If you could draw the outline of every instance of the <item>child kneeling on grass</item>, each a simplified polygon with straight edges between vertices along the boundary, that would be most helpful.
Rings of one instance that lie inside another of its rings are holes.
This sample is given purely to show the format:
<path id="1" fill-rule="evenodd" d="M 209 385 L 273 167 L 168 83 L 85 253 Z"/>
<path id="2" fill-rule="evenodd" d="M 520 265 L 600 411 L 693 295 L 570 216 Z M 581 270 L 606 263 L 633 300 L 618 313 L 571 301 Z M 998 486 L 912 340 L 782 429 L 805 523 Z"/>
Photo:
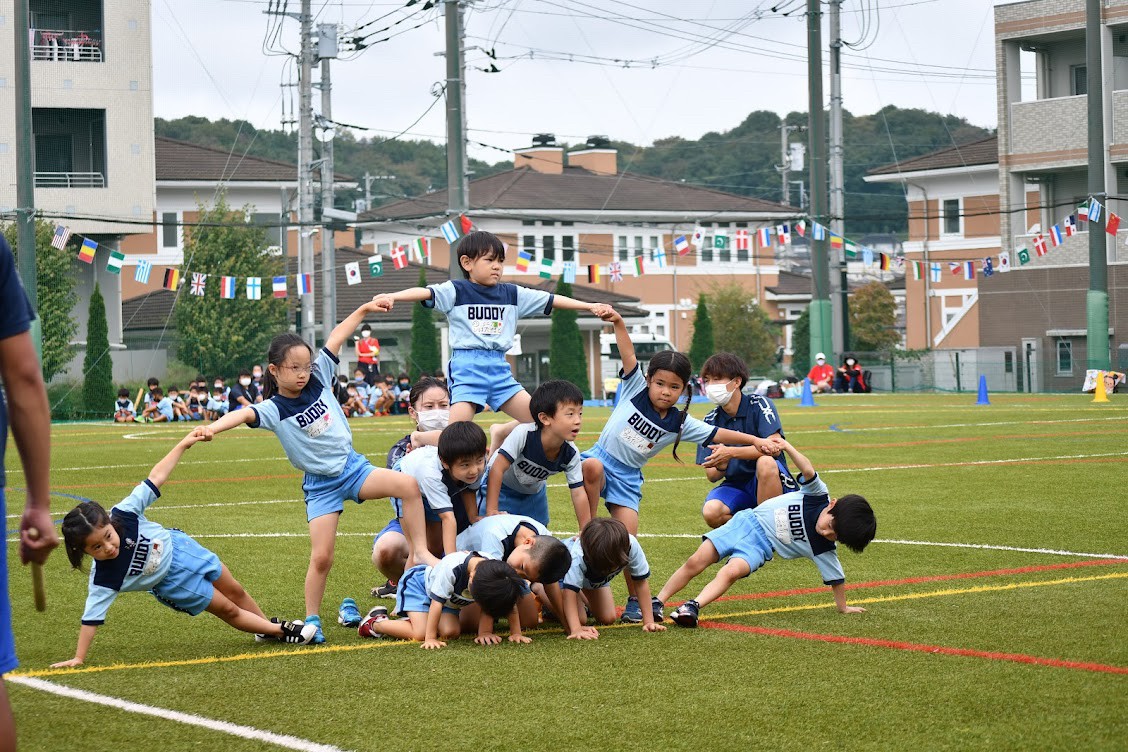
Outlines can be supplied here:
<path id="1" fill-rule="evenodd" d="M 97 502 L 84 502 L 69 512 L 61 525 L 67 555 L 74 569 L 80 569 L 85 554 L 93 557 L 88 594 L 74 658 L 54 664 L 52 668 L 82 665 L 98 629 L 120 591 L 150 591 L 163 604 L 194 616 L 206 610 L 239 630 L 289 643 L 309 644 L 318 629 L 301 621 L 268 620 L 255 602 L 216 555 L 179 530 L 170 530 L 145 518 L 144 512 L 160 495 L 159 487 L 165 483 L 184 451 L 202 438 L 194 433 L 182 439 L 131 494 L 107 513 Z"/>
<path id="2" fill-rule="evenodd" d="M 860 554 L 876 534 L 876 520 L 873 510 L 864 497 L 855 494 L 833 499 L 809 459 L 784 440 L 781 445 L 800 471 L 800 489 L 763 502 L 754 508 L 737 512 L 727 523 L 705 534 L 698 550 L 672 576 L 659 593 L 658 600 L 663 603 L 681 590 L 708 567 L 724 558 L 730 559 L 697 597 L 678 607 L 671 615 L 674 622 L 682 627 L 697 627 L 700 609 L 719 598 L 739 579 L 746 577 L 778 553 L 783 558 L 811 558 L 831 590 L 840 613 L 859 613 L 866 609 L 846 605 L 844 574 L 836 553 L 836 541 Z M 707 468 L 734 458 L 755 458 L 754 448 L 717 446 L 704 463 Z"/>

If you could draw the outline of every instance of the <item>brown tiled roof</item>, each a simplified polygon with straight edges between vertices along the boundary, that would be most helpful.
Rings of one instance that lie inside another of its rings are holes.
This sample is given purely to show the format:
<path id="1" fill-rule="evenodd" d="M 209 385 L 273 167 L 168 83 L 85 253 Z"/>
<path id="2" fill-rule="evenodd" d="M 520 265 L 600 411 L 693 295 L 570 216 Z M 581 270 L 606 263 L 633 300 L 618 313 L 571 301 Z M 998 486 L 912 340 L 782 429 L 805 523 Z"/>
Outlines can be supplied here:
<path id="1" fill-rule="evenodd" d="M 395 269 L 389 257 L 385 257 L 384 275 L 374 278 L 369 275 L 367 264 L 369 253 L 350 248 L 337 248 L 335 254 L 337 283 L 336 320 L 341 321 L 377 294 L 394 292 L 418 285 L 421 265 L 413 262 L 403 269 Z M 175 294 L 171 291 L 161 289 L 122 302 L 123 330 L 128 331 L 162 329 L 171 317 Z M 610 303 L 625 317 L 648 317 L 648 312 L 636 307 L 638 298 L 588 286 L 572 285 L 572 297 L 586 302 Z M 385 322 L 406 323 L 411 321 L 413 303 L 398 303 L 391 312 L 371 316 L 369 320 L 374 323 Z M 294 276 L 297 272 L 297 257 L 288 257 L 287 266 L 290 308 L 295 308 L 299 301 L 294 288 Z M 355 285 L 348 285 L 344 265 L 354 261 L 360 263 L 362 283 Z M 427 266 L 427 284 L 438 284 L 449 279 L 448 269 Z M 321 288 L 320 256 L 318 254 L 313 282 L 315 294 L 319 295 Z M 545 280 L 535 288 L 554 291 L 556 280 Z M 269 295 L 269 279 L 263 279 L 263 295 Z M 588 312 L 579 312 L 580 316 L 591 317 Z M 237 294 L 243 295 L 243 288 L 237 288 Z M 174 330 L 170 321 L 169 330 Z"/>
<path id="2" fill-rule="evenodd" d="M 626 211 L 671 211 L 689 213 L 731 212 L 793 214 L 795 210 L 777 203 L 636 174 L 599 175 L 577 167 L 566 167 L 562 174 L 546 174 L 527 168 L 514 169 L 470 182 L 470 212 L 518 210 L 534 210 L 548 212 L 555 210 Z M 446 189 L 379 207 L 361 215 L 361 221 L 374 221 L 431 217 L 445 213 L 448 205 Z"/>
<path id="3" fill-rule="evenodd" d="M 965 167 L 998 163 L 998 138 L 994 135 L 964 145 L 949 147 L 926 154 L 897 162 L 870 170 L 867 175 L 883 175 L 928 170 Z"/>
<path id="4" fill-rule="evenodd" d="M 778 276 L 778 284 L 766 287 L 765 290 L 776 295 L 812 295 L 812 278 L 808 275 L 803 275 L 781 270 Z"/>
<path id="5" fill-rule="evenodd" d="M 297 168 L 295 164 L 246 155 L 239 149 L 231 151 L 158 136 L 154 138 L 156 181 L 260 181 L 293 183 L 297 182 Z M 350 177 L 337 173 L 335 178 L 339 181 L 350 181 Z"/>

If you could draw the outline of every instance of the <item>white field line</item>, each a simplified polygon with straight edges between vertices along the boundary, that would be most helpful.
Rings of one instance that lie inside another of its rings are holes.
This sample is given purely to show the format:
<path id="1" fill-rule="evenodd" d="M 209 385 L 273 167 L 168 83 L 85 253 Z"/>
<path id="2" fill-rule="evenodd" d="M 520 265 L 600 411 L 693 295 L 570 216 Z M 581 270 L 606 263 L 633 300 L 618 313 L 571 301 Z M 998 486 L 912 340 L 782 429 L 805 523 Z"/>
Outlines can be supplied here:
<path id="1" fill-rule="evenodd" d="M 1125 421 L 1125 415 L 1118 416 L 1053 420 L 1031 420 L 961 423 L 932 425 L 896 426 L 886 426 L 849 428 L 849 423 L 837 423 L 831 424 L 846 426 L 840 431 L 844 433 L 899 430 L 908 430 L 920 428 L 927 429 L 936 429 L 1018 425 L 1037 425 L 1067 423 L 1082 423 L 1112 421 Z M 830 429 L 799 429 L 794 431 L 786 430 L 787 435 L 795 433 L 801 434 L 824 433 Z"/>
<path id="2" fill-rule="evenodd" d="M 7 676 L 6 681 L 60 696 L 113 708 L 131 713 L 150 716 L 188 725 L 195 726 L 246 739 L 272 744 L 283 748 L 305 752 L 345 752 L 340 747 L 314 742 L 297 737 L 263 730 L 257 728 L 209 718 L 193 714 L 142 704 L 29 677 Z"/>
<path id="3" fill-rule="evenodd" d="M 249 505 L 268 505 L 301 502 L 304 499 L 276 499 L 272 500 L 245 501 L 239 502 L 221 502 L 197 504 L 171 505 L 156 505 L 150 508 L 151 512 L 154 512 L 171 509 L 189 509 L 219 507 L 244 506 Z M 22 518 L 22 514 L 8 514 L 5 519 L 17 519 Z"/>

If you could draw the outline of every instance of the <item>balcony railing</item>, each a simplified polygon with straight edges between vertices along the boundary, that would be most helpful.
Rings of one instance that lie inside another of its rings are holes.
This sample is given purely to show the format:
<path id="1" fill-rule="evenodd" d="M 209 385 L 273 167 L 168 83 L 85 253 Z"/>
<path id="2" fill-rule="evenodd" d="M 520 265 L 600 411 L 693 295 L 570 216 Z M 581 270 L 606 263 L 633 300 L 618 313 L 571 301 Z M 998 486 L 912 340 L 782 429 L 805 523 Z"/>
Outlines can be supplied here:
<path id="1" fill-rule="evenodd" d="M 30 29 L 31 56 L 33 60 L 91 62 L 103 62 L 101 31 L 50 30 L 46 29 Z"/>
<path id="2" fill-rule="evenodd" d="M 104 174 L 100 172 L 38 172 L 34 173 L 35 187 L 44 188 L 104 188 L 106 184 Z"/>

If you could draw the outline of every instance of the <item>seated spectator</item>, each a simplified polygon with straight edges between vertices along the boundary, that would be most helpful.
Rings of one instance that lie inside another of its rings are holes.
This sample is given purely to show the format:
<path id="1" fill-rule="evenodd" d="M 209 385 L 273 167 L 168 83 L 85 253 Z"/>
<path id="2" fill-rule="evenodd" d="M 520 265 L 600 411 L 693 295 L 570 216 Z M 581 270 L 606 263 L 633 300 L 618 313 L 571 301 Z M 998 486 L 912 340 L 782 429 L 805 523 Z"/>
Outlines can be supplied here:
<path id="1" fill-rule="evenodd" d="M 259 401 L 259 392 L 253 383 L 251 372 L 245 369 L 239 373 L 238 383 L 232 386 L 229 391 L 229 412 L 242 408 L 249 407 Z"/>
<path id="2" fill-rule="evenodd" d="M 217 420 L 228 412 L 229 404 L 227 395 L 220 379 L 216 379 L 212 397 L 206 401 L 205 416 L 209 421 Z"/>
<path id="3" fill-rule="evenodd" d="M 398 375 L 395 393 L 395 401 L 393 405 L 393 414 L 400 415 L 407 414 L 410 403 L 411 382 L 407 373 L 402 373 Z"/>
<path id="4" fill-rule="evenodd" d="M 151 391 L 152 401 L 142 410 L 142 419 L 146 422 L 171 422 L 176 419 L 172 401 L 170 398 L 164 396 L 163 389 L 159 386 L 154 386 Z"/>
<path id="5" fill-rule="evenodd" d="M 204 413 L 207 401 L 206 391 L 199 384 L 194 384 L 190 389 L 186 403 L 186 407 L 189 415 L 189 419 L 193 421 L 199 421 L 204 419 Z"/>
<path id="6" fill-rule="evenodd" d="M 395 390 L 395 381 L 393 375 L 389 374 L 376 382 L 382 390 L 380 394 L 375 401 L 373 407 L 373 411 L 378 416 L 390 414 L 396 397 Z"/>
<path id="7" fill-rule="evenodd" d="M 347 417 L 369 417 L 373 414 L 368 408 L 359 393 L 359 389 L 357 383 L 348 383 L 346 389 L 346 400 L 342 405 L 342 409 Z M 361 377 L 361 383 L 365 384 L 363 374 Z"/>
<path id="8" fill-rule="evenodd" d="M 150 377 L 146 383 L 146 387 L 140 389 L 135 400 L 135 405 L 143 410 L 151 404 L 154 400 L 154 388 L 159 387 L 159 380 L 154 377 Z"/>
<path id="9" fill-rule="evenodd" d="M 172 408 L 174 415 L 173 420 L 182 421 L 189 421 L 190 417 L 187 406 L 177 387 L 170 384 L 167 397 L 171 402 Z"/>
<path id="10" fill-rule="evenodd" d="M 357 395 L 366 406 L 370 398 L 371 387 L 365 379 L 366 374 L 362 368 L 358 367 L 354 372 L 354 377 L 352 383 L 356 388 Z"/>
<path id="11" fill-rule="evenodd" d="M 825 354 L 821 352 L 816 353 L 815 364 L 810 370 L 807 377 L 810 380 L 812 392 L 816 393 L 823 392 L 829 392 L 834 388 L 835 376 L 834 368 L 826 362 Z"/>
<path id="12" fill-rule="evenodd" d="M 844 359 L 843 365 L 839 367 L 834 383 L 834 390 L 839 393 L 844 393 L 848 391 L 855 393 L 864 393 L 869 391 L 864 378 L 864 374 L 861 365 L 853 355 L 849 354 Z"/>
<path id="13" fill-rule="evenodd" d="M 118 390 L 118 397 L 115 403 L 114 423 L 119 423 L 136 422 L 136 412 L 134 404 L 129 398 L 129 391 L 125 387 Z"/>

